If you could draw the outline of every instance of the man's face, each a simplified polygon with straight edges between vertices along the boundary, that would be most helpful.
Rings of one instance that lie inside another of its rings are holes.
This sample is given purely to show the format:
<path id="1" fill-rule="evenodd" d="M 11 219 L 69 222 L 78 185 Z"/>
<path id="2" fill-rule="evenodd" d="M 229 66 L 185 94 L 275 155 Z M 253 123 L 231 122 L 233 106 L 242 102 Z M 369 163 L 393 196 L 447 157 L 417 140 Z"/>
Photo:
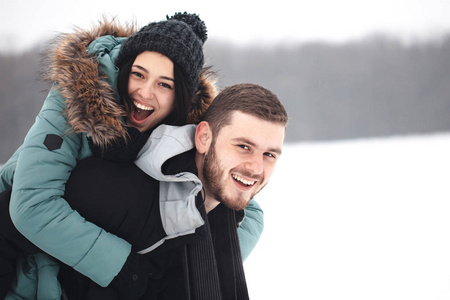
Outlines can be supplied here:
<path id="1" fill-rule="evenodd" d="M 231 124 L 221 128 L 217 136 L 213 138 L 209 151 L 206 152 L 203 169 L 203 183 L 208 192 L 217 200 L 230 208 L 237 210 L 244 209 L 248 203 L 267 183 L 272 173 L 278 158 L 281 154 L 282 145 L 285 135 L 285 125 L 269 122 L 248 114 L 237 111 L 232 114 Z"/>

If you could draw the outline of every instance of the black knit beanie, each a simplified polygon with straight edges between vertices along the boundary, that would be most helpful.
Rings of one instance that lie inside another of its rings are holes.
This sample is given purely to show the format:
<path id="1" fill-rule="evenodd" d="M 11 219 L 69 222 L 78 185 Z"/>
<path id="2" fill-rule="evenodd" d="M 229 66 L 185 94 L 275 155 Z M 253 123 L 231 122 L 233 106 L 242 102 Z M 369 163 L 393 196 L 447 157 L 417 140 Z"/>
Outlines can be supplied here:
<path id="1" fill-rule="evenodd" d="M 199 82 L 199 75 L 203 67 L 204 62 L 203 45 L 207 38 L 207 31 L 206 26 L 197 14 L 186 13 L 177 13 L 171 17 L 166 16 L 167 20 L 163 21 L 150 23 L 128 38 L 123 44 L 120 50 L 116 63 L 117 67 L 121 67 L 128 57 L 135 56 L 145 51 L 153 51 L 158 52 L 166 56 L 179 66 L 186 80 L 189 96 L 192 98 L 197 90 Z"/>

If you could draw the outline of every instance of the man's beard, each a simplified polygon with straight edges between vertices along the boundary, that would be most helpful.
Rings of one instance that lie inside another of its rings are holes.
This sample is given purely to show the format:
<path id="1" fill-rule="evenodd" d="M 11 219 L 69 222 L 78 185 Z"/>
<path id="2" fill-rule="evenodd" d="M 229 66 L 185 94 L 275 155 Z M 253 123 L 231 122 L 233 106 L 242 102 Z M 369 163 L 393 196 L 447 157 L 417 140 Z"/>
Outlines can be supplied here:
<path id="1" fill-rule="evenodd" d="M 220 166 L 215 149 L 215 143 L 212 143 L 211 147 L 212 151 L 208 152 L 205 156 L 203 168 L 203 183 L 205 187 L 214 198 L 218 201 L 222 203 L 229 208 L 236 210 L 240 210 L 244 209 L 256 193 L 252 194 L 252 195 L 249 199 L 243 198 L 232 197 L 227 196 L 222 176 L 225 172 Z"/>

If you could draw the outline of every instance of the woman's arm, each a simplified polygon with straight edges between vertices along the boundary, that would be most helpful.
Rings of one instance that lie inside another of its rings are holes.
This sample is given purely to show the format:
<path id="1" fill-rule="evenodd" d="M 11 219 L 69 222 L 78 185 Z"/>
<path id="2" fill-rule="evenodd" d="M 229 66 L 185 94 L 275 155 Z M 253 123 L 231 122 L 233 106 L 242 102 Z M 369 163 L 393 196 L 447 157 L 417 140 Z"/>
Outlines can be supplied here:
<path id="1" fill-rule="evenodd" d="M 10 209 L 11 218 L 19 231 L 32 242 L 44 251 L 65 263 L 90 278 L 101 286 L 107 286 L 119 272 L 127 259 L 131 250 L 131 245 L 126 241 L 106 232 L 101 228 L 87 221 L 69 206 L 63 198 L 66 182 L 78 160 L 89 154 L 87 143 L 83 143 L 82 135 L 71 133 L 63 113 L 65 107 L 64 100 L 54 87 L 46 100 L 43 107 L 34 124 L 27 135 L 17 159 Z"/>
<path id="2" fill-rule="evenodd" d="M 0 192 L 3 192 L 7 190 L 11 190 L 13 183 L 13 179 L 18 155 L 20 151 L 20 147 L 4 165 L 0 167 Z"/>
<path id="3" fill-rule="evenodd" d="M 257 202 L 253 198 L 249 203 L 245 209 L 245 217 L 242 223 L 238 228 L 238 233 L 242 258 L 244 262 L 256 245 L 262 233 L 264 226 L 264 215 L 263 211 Z"/>

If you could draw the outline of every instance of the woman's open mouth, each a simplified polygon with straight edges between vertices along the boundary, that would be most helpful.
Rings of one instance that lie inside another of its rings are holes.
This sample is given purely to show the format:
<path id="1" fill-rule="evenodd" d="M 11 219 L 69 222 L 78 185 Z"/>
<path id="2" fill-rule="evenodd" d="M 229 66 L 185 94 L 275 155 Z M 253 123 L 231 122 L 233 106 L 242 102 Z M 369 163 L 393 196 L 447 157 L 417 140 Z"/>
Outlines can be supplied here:
<path id="1" fill-rule="evenodd" d="M 136 123 L 138 124 L 143 122 L 150 117 L 150 115 L 154 112 L 154 108 L 149 106 L 147 106 L 136 101 L 133 101 L 134 106 L 130 114 L 131 121 L 132 123 Z"/>

